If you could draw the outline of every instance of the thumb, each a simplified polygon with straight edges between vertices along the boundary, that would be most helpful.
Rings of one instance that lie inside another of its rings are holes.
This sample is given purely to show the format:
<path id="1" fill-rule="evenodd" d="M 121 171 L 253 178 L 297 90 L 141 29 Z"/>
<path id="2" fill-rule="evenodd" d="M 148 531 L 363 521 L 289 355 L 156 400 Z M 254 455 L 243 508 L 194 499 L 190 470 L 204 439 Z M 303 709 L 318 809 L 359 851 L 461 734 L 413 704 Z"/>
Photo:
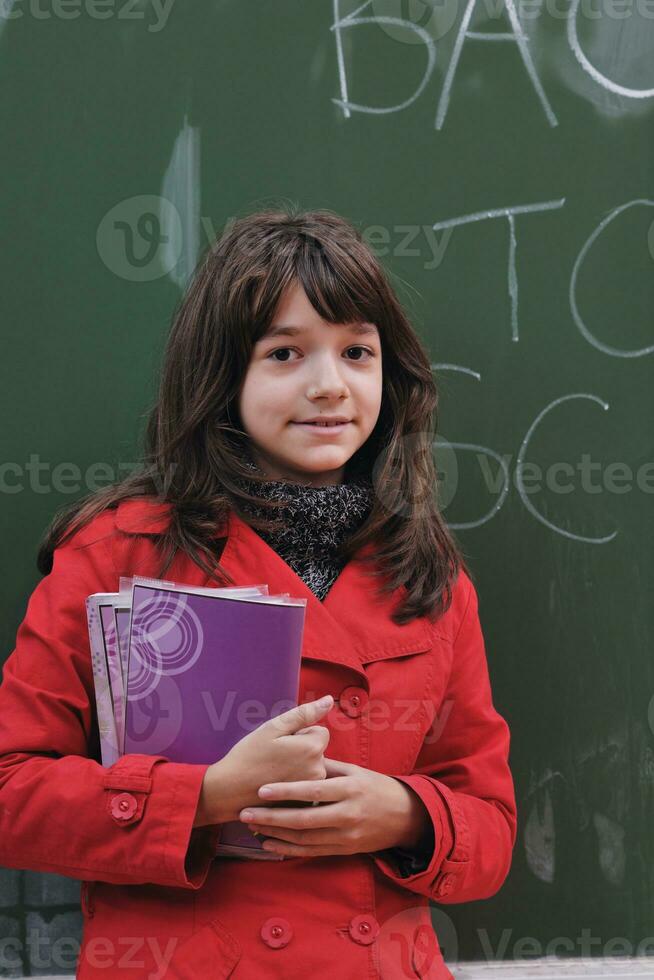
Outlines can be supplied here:
<path id="1" fill-rule="evenodd" d="M 334 702 L 332 695 L 328 695 L 323 698 L 301 704 L 269 720 L 266 724 L 273 726 L 278 736 L 293 734 L 314 724 L 332 709 Z"/>

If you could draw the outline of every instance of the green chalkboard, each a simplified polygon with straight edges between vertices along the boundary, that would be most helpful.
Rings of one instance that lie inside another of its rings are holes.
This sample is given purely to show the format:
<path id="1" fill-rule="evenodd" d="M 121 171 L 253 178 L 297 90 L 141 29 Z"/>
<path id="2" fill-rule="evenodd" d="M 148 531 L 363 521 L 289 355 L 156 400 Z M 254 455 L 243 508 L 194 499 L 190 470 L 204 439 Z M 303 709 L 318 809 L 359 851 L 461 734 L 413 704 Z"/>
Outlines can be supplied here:
<path id="1" fill-rule="evenodd" d="M 4 363 L 2 445 L 2 650 L 8 655 L 37 574 L 33 559 L 43 529 L 60 505 L 119 477 L 136 463 L 139 437 L 151 401 L 170 317 L 200 251 L 232 218 L 286 198 L 306 208 L 331 208 L 354 221 L 381 256 L 431 356 L 441 389 L 441 462 L 445 511 L 476 577 L 496 704 L 510 723 L 520 825 L 511 877 L 493 900 L 433 910 L 449 959 L 633 953 L 654 930 L 654 660 L 653 654 L 654 518 L 654 278 L 654 7 L 645 1 L 449 0 L 320 0 L 70 3 L 6 1 L 0 21 L 2 309 Z M 15 897 L 4 901 L 12 922 L 57 906 L 45 887 L 40 902 L 7 878 Z"/>

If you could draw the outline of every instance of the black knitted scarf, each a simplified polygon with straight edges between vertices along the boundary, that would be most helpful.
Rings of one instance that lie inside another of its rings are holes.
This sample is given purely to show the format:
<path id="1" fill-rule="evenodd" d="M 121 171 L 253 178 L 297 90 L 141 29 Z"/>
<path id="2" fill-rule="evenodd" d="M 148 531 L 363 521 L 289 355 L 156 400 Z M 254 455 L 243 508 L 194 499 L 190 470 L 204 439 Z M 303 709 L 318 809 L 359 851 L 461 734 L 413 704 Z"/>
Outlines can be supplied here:
<path id="1" fill-rule="evenodd" d="M 271 516 L 281 524 L 278 529 L 257 532 L 283 559 L 296 573 L 319 599 L 323 600 L 344 566 L 344 562 L 338 557 L 337 549 L 350 535 L 364 523 L 372 508 L 373 496 L 372 482 L 360 476 L 350 482 L 316 487 L 289 482 L 270 480 L 260 485 L 248 480 L 240 481 L 251 495 L 284 501 L 284 505 Z M 244 506 L 248 513 L 263 517 L 267 513 L 264 507 L 249 503 Z M 261 475 L 262 471 L 252 460 L 246 460 L 247 465 Z"/>

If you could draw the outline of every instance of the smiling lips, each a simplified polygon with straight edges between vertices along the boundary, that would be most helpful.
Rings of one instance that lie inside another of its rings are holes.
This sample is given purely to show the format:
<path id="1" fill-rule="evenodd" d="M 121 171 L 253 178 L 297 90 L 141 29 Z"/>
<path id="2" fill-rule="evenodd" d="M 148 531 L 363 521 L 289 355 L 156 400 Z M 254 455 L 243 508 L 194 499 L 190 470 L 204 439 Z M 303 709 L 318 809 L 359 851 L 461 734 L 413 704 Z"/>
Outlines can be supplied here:
<path id="1" fill-rule="evenodd" d="M 344 416 L 331 416 L 324 414 L 320 414 L 309 419 L 300 420 L 294 424 L 336 424 L 347 423 L 352 420 Z"/>
<path id="2" fill-rule="evenodd" d="M 341 422 L 312 421 L 292 423 L 308 428 L 310 428 L 315 431 L 328 432 L 336 434 L 344 430 L 350 422 L 345 420 Z"/>

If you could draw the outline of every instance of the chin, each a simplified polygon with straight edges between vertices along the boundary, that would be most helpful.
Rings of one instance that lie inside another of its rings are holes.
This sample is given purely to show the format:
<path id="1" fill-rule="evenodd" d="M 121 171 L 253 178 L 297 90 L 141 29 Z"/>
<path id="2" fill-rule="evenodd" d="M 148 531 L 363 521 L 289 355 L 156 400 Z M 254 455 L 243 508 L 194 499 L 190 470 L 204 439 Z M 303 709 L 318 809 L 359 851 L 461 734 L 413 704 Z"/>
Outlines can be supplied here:
<path id="1" fill-rule="evenodd" d="M 308 453 L 300 459 L 288 463 L 298 468 L 313 470 L 335 470 L 345 465 L 351 457 L 351 454 L 339 453 L 338 455 L 314 454 Z"/>

